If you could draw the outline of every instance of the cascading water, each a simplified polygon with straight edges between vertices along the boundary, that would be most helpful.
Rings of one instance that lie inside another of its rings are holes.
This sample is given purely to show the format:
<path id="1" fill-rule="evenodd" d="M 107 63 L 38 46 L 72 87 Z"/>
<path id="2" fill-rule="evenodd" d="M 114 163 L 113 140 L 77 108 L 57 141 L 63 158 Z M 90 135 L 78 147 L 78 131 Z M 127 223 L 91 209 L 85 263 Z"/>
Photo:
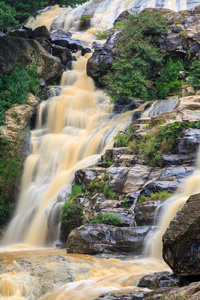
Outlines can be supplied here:
<path id="1" fill-rule="evenodd" d="M 113 23 L 118 16 L 125 10 L 129 10 L 133 12 L 139 12 L 145 8 L 151 8 L 149 7 L 160 8 L 167 8 L 175 11 L 179 11 L 193 8 L 199 4 L 199 0 L 122 0 L 104 0 L 100 1 L 92 0 L 94 1 L 87 2 L 73 9 L 68 7 L 69 8 L 60 8 L 58 5 L 51 8 L 45 9 L 42 14 L 35 19 L 29 19 L 28 25 L 34 28 L 42 25 L 46 25 L 49 30 L 53 31 L 61 28 L 65 30 L 76 31 L 79 29 L 79 22 L 82 15 L 86 15 L 91 16 L 91 27 L 99 29 L 108 29 L 113 27 Z"/>
<path id="2" fill-rule="evenodd" d="M 87 60 L 85 57 L 78 57 L 77 61 L 73 63 L 73 69 L 64 73 L 61 82 L 60 94 L 40 104 L 38 111 L 37 128 L 32 134 L 32 153 L 26 161 L 19 203 L 14 218 L 9 226 L 4 239 L 4 244 L 22 242 L 33 245 L 45 245 L 46 241 L 50 244 L 58 237 L 59 223 L 59 214 L 63 203 L 69 195 L 75 171 L 79 169 L 94 163 L 103 152 L 113 144 L 113 136 L 128 125 L 131 119 L 131 112 L 117 116 L 112 116 L 112 106 L 108 105 L 108 100 L 104 93 L 95 90 L 92 80 L 86 75 L 85 68 Z M 4 261 L 0 278 L 0 293 L 3 299 L 21 300 L 30 299 L 95 299 L 98 295 L 112 291 L 133 291 L 136 287 L 138 279 L 144 274 L 157 271 L 166 270 L 167 266 L 161 262 L 143 259 L 139 260 L 122 261 L 114 259 L 105 260 L 78 255 L 77 256 L 69 255 L 57 249 L 49 250 L 31 250 L 24 245 L 15 250 L 12 248 L 0 251 L 0 260 Z M 132 8 L 139 11 L 146 7 L 166 7 L 177 10 L 182 10 L 194 7 L 198 1 L 146 1 L 105 1 L 103 6 L 98 0 L 91 22 L 92 26 L 103 29 L 112 27 L 113 21 L 123 10 Z M 198 169 L 191 177 L 186 180 L 177 195 L 167 201 L 163 210 L 161 230 L 155 235 L 152 252 L 153 257 L 161 257 L 161 237 L 167 226 L 178 210 L 192 193 L 200 192 L 200 175 Z M 34 27 L 45 25 L 52 30 L 59 28 L 78 30 L 80 15 L 87 15 L 91 6 L 91 2 L 73 9 L 55 7 L 49 9 L 35 20 L 30 20 L 29 24 Z M 75 282 L 63 282 L 59 275 L 69 269 Z M 161 109 L 153 106 L 152 115 Z M 41 287 L 35 291 L 33 287 L 41 282 Z M 43 297 L 48 291 L 47 285 L 52 294 Z M 55 277 L 48 286 L 51 274 Z M 58 264 L 59 257 L 62 262 Z M 57 289 L 52 293 L 53 288 Z"/>
<path id="3" fill-rule="evenodd" d="M 22 242 L 32 245 L 37 245 L 44 246 L 46 242 L 53 242 L 58 236 L 59 215 L 66 196 L 61 200 L 58 194 L 65 190 L 69 194 L 75 171 L 86 166 L 93 164 L 105 150 L 107 148 L 112 146 L 113 138 L 118 131 L 126 127 L 131 121 L 131 111 L 122 115 L 111 116 L 112 106 L 108 104 L 108 100 L 106 96 L 103 92 L 95 90 L 94 84 L 92 79 L 86 75 L 86 67 L 87 59 L 84 57 L 79 57 L 73 63 L 73 67 L 71 71 L 64 72 L 61 81 L 63 88 L 59 96 L 53 97 L 46 102 L 40 105 L 38 113 L 37 128 L 32 134 L 33 146 L 33 152 L 26 160 L 19 203 L 14 217 L 8 228 L 4 241 L 6 244 Z"/>

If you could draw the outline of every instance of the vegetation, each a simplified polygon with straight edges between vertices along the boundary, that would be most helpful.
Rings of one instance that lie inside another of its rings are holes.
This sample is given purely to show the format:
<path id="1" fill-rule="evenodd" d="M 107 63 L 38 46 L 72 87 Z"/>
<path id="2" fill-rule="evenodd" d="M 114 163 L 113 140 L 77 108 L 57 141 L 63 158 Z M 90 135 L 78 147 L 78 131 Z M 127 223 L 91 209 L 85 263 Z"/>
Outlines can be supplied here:
<path id="1" fill-rule="evenodd" d="M 71 224 L 72 223 L 78 225 L 76 226 L 81 226 L 78 224 L 82 223 L 83 211 L 83 205 L 79 203 L 71 202 L 69 200 L 63 205 L 61 215 L 61 222 L 65 225 Z"/>
<path id="2" fill-rule="evenodd" d="M 8 187 L 13 190 L 13 185 L 15 182 L 15 186 L 16 185 L 20 183 L 21 175 L 21 171 L 23 162 L 15 155 L 10 154 L 11 149 L 9 145 L 9 143 L 6 139 L 2 139 L 0 145 L 0 176 L 1 180 L 0 191 L 0 226 L 5 225 L 5 224 L 9 217 L 11 213 L 14 206 L 14 205 L 10 197 L 6 196 Z M 18 146 L 16 143 L 12 149 L 12 150 L 17 151 Z"/>
<path id="3" fill-rule="evenodd" d="M 174 194 L 168 192 L 164 190 L 162 191 L 158 191 L 160 192 L 153 193 L 149 196 L 141 195 L 138 201 L 138 205 L 139 204 L 143 202 L 152 201 L 163 201 L 167 199 L 168 198 Z"/>
<path id="4" fill-rule="evenodd" d="M 103 193 L 106 199 L 111 199 L 109 200 L 115 199 L 115 195 L 114 191 L 110 188 L 109 187 L 107 182 L 109 178 L 109 176 L 108 174 L 104 174 L 102 180 L 96 177 L 95 179 L 88 184 L 87 189 L 87 193 Z"/>
<path id="5" fill-rule="evenodd" d="M 95 35 L 95 37 L 99 40 L 106 39 L 108 37 L 109 33 L 107 30 L 98 30 Z"/>
<path id="6" fill-rule="evenodd" d="M 27 103 L 28 93 L 31 92 L 37 96 L 40 90 L 39 81 L 39 76 L 38 78 L 36 67 L 32 65 L 26 69 L 22 66 L 17 66 L 13 69 L 9 69 L 6 73 L 0 75 L 0 91 L 1 89 L 0 98 L 0 125 L 4 125 L 4 112 L 15 104 L 20 104 Z"/>
<path id="7" fill-rule="evenodd" d="M 122 224 L 121 216 L 119 214 L 115 213 L 106 213 L 104 214 L 100 214 L 97 216 L 91 221 L 90 222 L 91 224 L 95 224 L 97 223 L 110 225 L 119 226 Z"/>
<path id="8" fill-rule="evenodd" d="M 146 161 L 149 165 L 154 166 L 159 166 L 161 159 L 161 154 L 166 154 L 173 153 L 176 148 L 177 138 L 181 136 L 182 130 L 185 128 L 200 128 L 200 121 L 194 122 L 184 121 L 186 122 L 180 123 L 176 122 L 169 124 L 165 126 L 155 128 L 155 129 L 137 139 L 133 132 L 130 139 L 126 139 L 126 134 L 124 134 L 124 139 L 123 139 L 125 147 L 129 147 L 128 153 L 137 155 L 141 159 Z M 122 134 L 116 136 L 116 146 L 120 145 L 122 138 Z"/>
<path id="9" fill-rule="evenodd" d="M 166 21 L 160 12 L 154 11 L 152 12 L 146 11 L 136 15 L 130 16 L 125 26 L 122 30 L 121 36 L 117 42 L 114 61 L 112 65 L 112 71 L 106 76 L 108 85 L 108 92 L 114 100 L 123 100 L 125 102 L 134 97 L 140 97 L 144 99 L 149 99 L 153 97 L 155 93 L 153 89 L 147 87 L 152 85 L 150 79 L 154 73 L 156 77 L 163 66 L 163 55 L 159 46 L 159 39 L 161 35 L 166 32 Z"/>

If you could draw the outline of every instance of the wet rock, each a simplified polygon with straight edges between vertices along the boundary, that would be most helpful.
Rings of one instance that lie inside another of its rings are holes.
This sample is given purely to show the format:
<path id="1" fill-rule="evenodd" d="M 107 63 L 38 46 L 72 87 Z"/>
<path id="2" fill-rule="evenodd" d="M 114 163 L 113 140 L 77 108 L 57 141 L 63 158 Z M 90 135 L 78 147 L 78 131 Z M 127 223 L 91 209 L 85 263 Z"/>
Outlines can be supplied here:
<path id="1" fill-rule="evenodd" d="M 67 65 L 70 61 L 71 63 L 72 58 L 71 51 L 68 49 L 64 47 L 57 45 L 52 44 L 51 46 L 52 48 L 52 54 L 53 56 L 57 56 L 61 61 L 64 65 Z"/>
<path id="2" fill-rule="evenodd" d="M 52 50 L 51 52 L 52 47 L 50 41 L 45 37 L 36 37 L 35 39 L 40 43 L 45 50 L 51 54 L 52 54 Z"/>
<path id="3" fill-rule="evenodd" d="M 200 137 L 200 129 L 187 128 L 189 129 L 184 130 L 183 135 L 178 145 L 178 153 L 183 154 L 181 155 L 186 155 L 190 153 L 197 153 L 198 147 L 199 147 Z"/>
<path id="4" fill-rule="evenodd" d="M 110 177 L 109 187 L 112 188 L 115 192 L 122 193 L 126 194 L 133 193 L 141 189 L 147 182 L 152 180 L 155 177 L 159 176 L 160 172 L 161 172 L 159 168 L 153 168 L 145 165 L 141 165 L 137 164 L 131 167 L 120 167 L 122 166 L 117 167 L 111 166 L 108 170 Z"/>
<path id="5" fill-rule="evenodd" d="M 158 272 L 151 275 L 146 275 L 141 278 L 137 286 L 140 287 L 145 287 L 152 290 L 162 287 L 168 287 L 177 286 L 179 282 L 179 278 L 175 277 L 174 274 L 173 274 L 169 272 Z"/>
<path id="6" fill-rule="evenodd" d="M 164 259 L 176 275 L 183 276 L 200 276 L 200 259 L 199 255 L 200 247 L 200 240 L 199 236 L 200 228 L 200 217 L 199 213 L 200 201 L 200 194 L 196 194 L 191 196 L 183 207 L 178 213 L 177 215 L 171 222 L 163 237 L 163 257 Z"/>
<path id="7" fill-rule="evenodd" d="M 149 300 L 161 300 L 165 299 L 176 300 L 180 299 L 197 300 L 200 298 L 200 282 L 194 282 L 187 286 L 179 288 L 171 287 L 173 288 L 167 288 L 167 287 L 156 289 L 156 290 L 144 295 L 144 298 L 142 299 Z"/>
<path id="8" fill-rule="evenodd" d="M 32 38 L 32 33 L 33 31 L 31 27 L 29 26 L 23 25 L 22 28 L 23 29 L 27 32 L 29 38 Z"/>
<path id="9" fill-rule="evenodd" d="M 123 293 L 119 293 L 121 292 L 115 293 L 113 292 L 109 294 L 109 293 L 102 295 L 95 299 L 96 300 L 103 300 L 101 299 L 108 300 L 138 300 L 143 299 L 145 292 L 143 291 L 132 291 L 134 292 Z"/>
<path id="10" fill-rule="evenodd" d="M 75 52 L 85 49 L 85 47 L 83 47 L 81 41 L 79 40 L 66 37 L 60 36 L 53 36 L 52 39 L 52 43 L 56 45 L 58 45 L 71 50 L 73 52 Z"/>
<path id="11" fill-rule="evenodd" d="M 124 104 L 119 102 L 119 101 L 114 105 L 113 112 L 118 113 L 134 110 L 140 107 L 144 102 L 144 101 L 139 100 L 135 100 L 128 104 Z"/>
<path id="12" fill-rule="evenodd" d="M 138 227 L 139 226 L 152 226 L 154 223 L 155 222 L 156 210 L 159 206 L 162 203 L 159 201 L 147 201 L 136 206 L 134 211 L 135 213 L 135 221 Z"/>
<path id="13" fill-rule="evenodd" d="M 81 184 L 86 185 L 94 179 L 99 176 L 101 177 L 106 173 L 106 169 L 105 168 L 97 167 L 95 168 L 93 168 L 81 169 L 75 172 L 75 184 Z"/>
<path id="14" fill-rule="evenodd" d="M 61 75 L 62 69 L 60 60 L 47 52 L 45 50 L 38 41 L 29 39 L 23 39 L 9 36 L 5 36 L 0 38 L 1 47 L 0 48 L 0 72 L 3 73 L 7 70 L 8 67 L 15 67 L 18 63 L 22 61 L 26 65 L 34 64 L 35 63 L 38 67 L 38 75 L 48 82 L 55 80 Z M 6 57 L 5 55 L 6 52 Z"/>
<path id="15" fill-rule="evenodd" d="M 15 29 L 17 30 L 13 30 L 9 32 L 9 35 L 14 37 L 25 38 L 25 39 L 29 38 L 29 36 L 26 30 L 24 29 Z"/>
<path id="16" fill-rule="evenodd" d="M 195 164 L 196 158 L 196 153 L 192 153 L 187 155 L 188 154 L 183 155 L 179 154 L 168 154 L 162 155 L 162 165 L 165 166 L 174 165 L 172 166 L 179 165 L 190 165 L 190 166 Z M 182 144 L 182 139 L 179 144 L 181 146 L 180 144 Z"/>
<path id="17" fill-rule="evenodd" d="M 80 227 L 73 230 L 70 234 L 67 240 L 66 247 L 68 253 L 94 254 L 101 253 L 132 253 L 137 254 L 141 252 L 143 242 L 145 237 L 151 228 L 147 227 L 136 227 L 138 228 L 123 227 L 121 228 L 109 225 L 101 224 L 91 224 L 89 225 L 84 225 Z"/>
<path id="18" fill-rule="evenodd" d="M 48 39 L 49 40 L 51 40 L 51 35 L 46 26 L 44 25 L 39 27 L 38 27 L 34 29 L 32 35 L 34 39 L 40 37 L 44 37 Z"/>
<path id="19" fill-rule="evenodd" d="M 95 51 L 88 61 L 87 66 L 87 74 L 93 78 L 95 82 L 98 87 L 103 87 L 106 85 L 104 81 L 103 77 L 107 72 L 110 68 L 113 60 L 113 52 L 115 47 L 115 43 L 119 35 L 119 34 L 118 30 L 117 32 L 110 36 L 104 46 L 98 50 Z"/>
<path id="20" fill-rule="evenodd" d="M 122 12 L 117 18 L 117 20 L 116 18 L 113 24 L 114 26 L 119 22 L 128 20 L 128 19 L 131 14 L 129 11 L 130 10 L 126 10 Z"/>

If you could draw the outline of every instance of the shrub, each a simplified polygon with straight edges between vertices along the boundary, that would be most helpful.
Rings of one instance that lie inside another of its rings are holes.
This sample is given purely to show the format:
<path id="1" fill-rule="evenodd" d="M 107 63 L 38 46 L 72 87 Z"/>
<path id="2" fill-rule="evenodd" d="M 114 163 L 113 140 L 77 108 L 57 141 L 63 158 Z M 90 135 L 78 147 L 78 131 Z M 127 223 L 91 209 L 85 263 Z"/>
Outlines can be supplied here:
<path id="1" fill-rule="evenodd" d="M 193 59 L 192 64 L 192 68 L 189 75 L 192 77 L 192 85 L 195 89 L 199 89 L 200 87 L 200 61 L 196 59 Z"/>
<path id="2" fill-rule="evenodd" d="M 180 92 L 183 83 L 179 78 L 179 72 L 181 71 L 185 71 L 184 64 L 183 66 L 183 62 L 181 59 L 177 59 L 174 57 L 170 57 L 167 61 L 163 72 L 159 79 L 155 83 L 157 88 L 158 94 L 158 98 L 162 99 L 164 98 L 170 94 L 176 92 Z"/>
<path id="3" fill-rule="evenodd" d="M 27 103 L 28 93 L 30 92 L 38 96 L 40 89 L 36 66 L 33 65 L 28 67 L 27 69 L 22 65 L 16 67 L 13 69 L 8 69 L 5 74 L 0 74 L 0 91 L 1 89 L 0 98 L 0 112 L 1 110 L 0 119 L 0 125 L 4 124 L 4 112 L 15 104 L 20 104 Z"/>
<path id="4" fill-rule="evenodd" d="M 98 30 L 95 35 L 95 37 L 99 40 L 106 39 L 107 38 L 109 34 L 107 30 L 102 31 L 104 30 Z"/>
<path id="5" fill-rule="evenodd" d="M 110 225 L 119 226 L 123 223 L 121 219 L 121 216 L 119 214 L 115 213 L 104 213 L 106 214 L 101 214 L 97 216 L 91 221 L 90 222 L 91 224 L 95 224 L 97 223 Z"/>
<path id="6" fill-rule="evenodd" d="M 153 84 L 149 81 L 153 74 L 158 75 L 159 71 L 163 65 L 163 56 L 159 47 L 159 39 L 162 33 L 166 33 L 166 21 L 160 12 L 154 11 L 153 12 L 145 11 L 137 15 L 130 16 L 124 28 L 122 29 L 120 38 L 116 44 L 116 50 L 114 53 L 114 61 L 112 65 L 112 69 L 106 77 L 108 88 L 108 94 L 116 101 L 121 99 L 125 101 L 128 101 L 134 97 L 139 97 L 144 99 L 148 99 L 155 97 L 155 93 L 152 89 L 147 87 Z"/>
<path id="7" fill-rule="evenodd" d="M 82 193 L 84 188 L 83 187 L 82 185 L 76 185 L 72 187 L 72 190 L 70 195 L 68 201 L 72 201 L 76 198 Z"/>
<path id="8" fill-rule="evenodd" d="M 110 188 L 109 187 L 108 185 L 105 185 L 103 192 L 103 193 L 105 197 L 106 198 L 111 200 L 112 198 L 112 200 L 115 199 L 115 195 L 114 191 Z"/>
<path id="9" fill-rule="evenodd" d="M 62 208 L 61 217 L 60 216 L 61 221 L 64 225 L 73 224 L 77 224 L 77 226 L 82 223 L 83 211 L 83 205 L 79 203 L 75 203 L 67 201 L 63 206 Z"/>

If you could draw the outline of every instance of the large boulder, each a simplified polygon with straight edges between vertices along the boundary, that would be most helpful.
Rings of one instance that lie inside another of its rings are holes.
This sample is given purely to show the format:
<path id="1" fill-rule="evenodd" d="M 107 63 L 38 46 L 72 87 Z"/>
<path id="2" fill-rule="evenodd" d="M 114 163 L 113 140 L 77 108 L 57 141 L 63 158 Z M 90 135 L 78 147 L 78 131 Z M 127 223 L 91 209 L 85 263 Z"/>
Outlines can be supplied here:
<path id="1" fill-rule="evenodd" d="M 8 67 L 13 68 L 21 62 L 26 65 L 36 64 L 38 68 L 38 75 L 48 82 L 56 79 L 60 77 L 62 70 L 61 63 L 58 58 L 53 56 L 47 52 L 45 50 L 38 41 L 31 39 L 25 39 L 16 37 L 8 36 L 0 37 L 0 45 L 1 43 L 0 52 L 0 73 L 4 73 Z"/>
<path id="2" fill-rule="evenodd" d="M 121 254 L 125 253 L 140 254 L 141 252 L 143 243 L 146 236 L 150 229 L 149 227 L 136 227 L 138 228 L 125 227 L 121 228 L 109 225 L 101 224 L 91 224 L 89 225 L 84 225 L 72 231 L 68 237 L 66 247 L 68 253 L 94 254 L 101 253 L 117 253 Z"/>
<path id="3" fill-rule="evenodd" d="M 200 208 L 200 194 L 193 194 L 188 200 L 181 210 L 178 213 L 176 217 L 171 221 L 170 225 L 165 233 L 163 237 L 163 257 L 166 262 L 170 267 L 176 275 L 185 276 L 200 276 L 200 258 L 199 254 L 200 248 L 200 216 L 199 212 Z"/>

